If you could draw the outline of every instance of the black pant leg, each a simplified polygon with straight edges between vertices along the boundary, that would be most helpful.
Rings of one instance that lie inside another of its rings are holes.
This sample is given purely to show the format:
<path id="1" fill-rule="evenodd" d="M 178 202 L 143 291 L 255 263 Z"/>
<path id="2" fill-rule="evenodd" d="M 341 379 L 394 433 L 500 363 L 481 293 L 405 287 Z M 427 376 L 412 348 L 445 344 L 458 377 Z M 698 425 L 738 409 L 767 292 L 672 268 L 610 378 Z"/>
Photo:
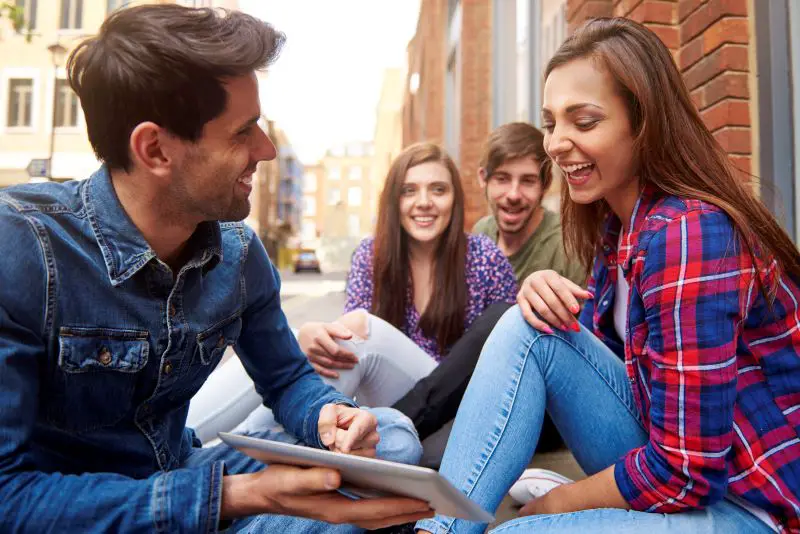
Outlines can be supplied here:
<path id="1" fill-rule="evenodd" d="M 485 341 L 500 318 L 512 305 L 508 303 L 495 303 L 489 307 L 478 317 L 464 334 L 453 346 L 448 354 L 431 374 L 421 380 L 403 397 L 392 406 L 407 415 L 413 422 L 421 438 L 425 439 L 455 417 L 457 410 L 479 357 Z"/>

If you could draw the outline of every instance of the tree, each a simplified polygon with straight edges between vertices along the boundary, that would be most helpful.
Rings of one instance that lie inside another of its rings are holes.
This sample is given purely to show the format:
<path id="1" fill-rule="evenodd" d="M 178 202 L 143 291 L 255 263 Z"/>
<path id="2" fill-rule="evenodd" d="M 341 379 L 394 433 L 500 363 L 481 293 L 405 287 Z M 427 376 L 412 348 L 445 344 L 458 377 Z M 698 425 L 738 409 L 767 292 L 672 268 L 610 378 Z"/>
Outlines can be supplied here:
<path id="1" fill-rule="evenodd" d="M 14 3 L 4 1 L 0 3 L 0 21 L 3 18 L 7 18 L 11 21 L 13 29 L 17 32 L 22 32 L 25 28 L 24 8 Z M 32 34 L 31 30 L 30 21 L 29 21 L 26 33 L 26 40 L 30 42 Z"/>

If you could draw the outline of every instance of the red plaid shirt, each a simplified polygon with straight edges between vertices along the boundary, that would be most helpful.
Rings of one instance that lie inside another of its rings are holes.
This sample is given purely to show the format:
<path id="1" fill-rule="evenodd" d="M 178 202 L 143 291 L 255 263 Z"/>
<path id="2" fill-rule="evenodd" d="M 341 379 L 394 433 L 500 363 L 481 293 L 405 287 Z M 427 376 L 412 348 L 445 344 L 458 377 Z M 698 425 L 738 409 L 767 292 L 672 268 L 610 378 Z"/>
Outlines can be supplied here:
<path id="1" fill-rule="evenodd" d="M 617 217 L 609 217 L 601 254 L 596 259 L 588 288 L 597 296 L 584 307 L 580 320 L 624 359 L 633 393 L 650 442 L 626 454 L 615 466 L 615 479 L 623 495 L 634 510 L 667 513 L 708 506 L 730 493 L 769 513 L 783 529 L 800 533 L 800 319 L 798 315 L 800 288 L 796 282 L 782 275 L 772 312 L 756 286 L 754 266 L 725 212 L 707 203 L 667 196 L 648 188 L 637 203 L 618 258 L 616 249 L 621 225 Z M 630 287 L 624 349 L 614 330 L 613 312 L 618 260 Z M 768 284 L 777 276 L 774 263 L 767 269 L 758 265 Z"/>

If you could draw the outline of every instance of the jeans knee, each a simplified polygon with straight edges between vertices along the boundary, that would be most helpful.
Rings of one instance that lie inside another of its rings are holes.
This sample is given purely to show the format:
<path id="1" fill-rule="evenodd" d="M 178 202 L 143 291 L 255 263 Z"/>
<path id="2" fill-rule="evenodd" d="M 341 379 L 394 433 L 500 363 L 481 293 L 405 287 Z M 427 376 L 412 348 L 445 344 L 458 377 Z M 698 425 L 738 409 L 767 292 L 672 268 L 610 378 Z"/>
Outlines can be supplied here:
<path id="1" fill-rule="evenodd" d="M 380 437 L 380 441 L 377 447 L 377 454 L 378 458 L 405 464 L 418 465 L 422 456 L 423 450 L 416 430 L 411 420 L 399 411 L 392 408 L 383 407 L 381 408 L 366 408 L 378 419 L 378 430 Z"/>

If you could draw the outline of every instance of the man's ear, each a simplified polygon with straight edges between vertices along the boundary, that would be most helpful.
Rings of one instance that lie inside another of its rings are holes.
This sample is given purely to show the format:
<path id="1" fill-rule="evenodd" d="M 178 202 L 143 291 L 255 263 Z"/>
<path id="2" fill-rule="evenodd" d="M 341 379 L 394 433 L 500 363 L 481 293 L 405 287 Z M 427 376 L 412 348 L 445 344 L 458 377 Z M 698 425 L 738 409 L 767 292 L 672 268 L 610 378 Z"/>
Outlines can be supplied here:
<path id="1" fill-rule="evenodd" d="M 480 167 L 478 171 L 478 175 L 480 187 L 485 190 L 487 183 L 487 173 L 485 168 L 481 167 Z"/>
<path id="2" fill-rule="evenodd" d="M 171 150 L 169 145 L 171 140 L 163 128 L 152 122 L 144 122 L 137 125 L 132 132 L 129 139 L 129 147 L 133 163 L 138 167 L 158 176 L 165 176 L 171 172 L 172 164 Z"/>

